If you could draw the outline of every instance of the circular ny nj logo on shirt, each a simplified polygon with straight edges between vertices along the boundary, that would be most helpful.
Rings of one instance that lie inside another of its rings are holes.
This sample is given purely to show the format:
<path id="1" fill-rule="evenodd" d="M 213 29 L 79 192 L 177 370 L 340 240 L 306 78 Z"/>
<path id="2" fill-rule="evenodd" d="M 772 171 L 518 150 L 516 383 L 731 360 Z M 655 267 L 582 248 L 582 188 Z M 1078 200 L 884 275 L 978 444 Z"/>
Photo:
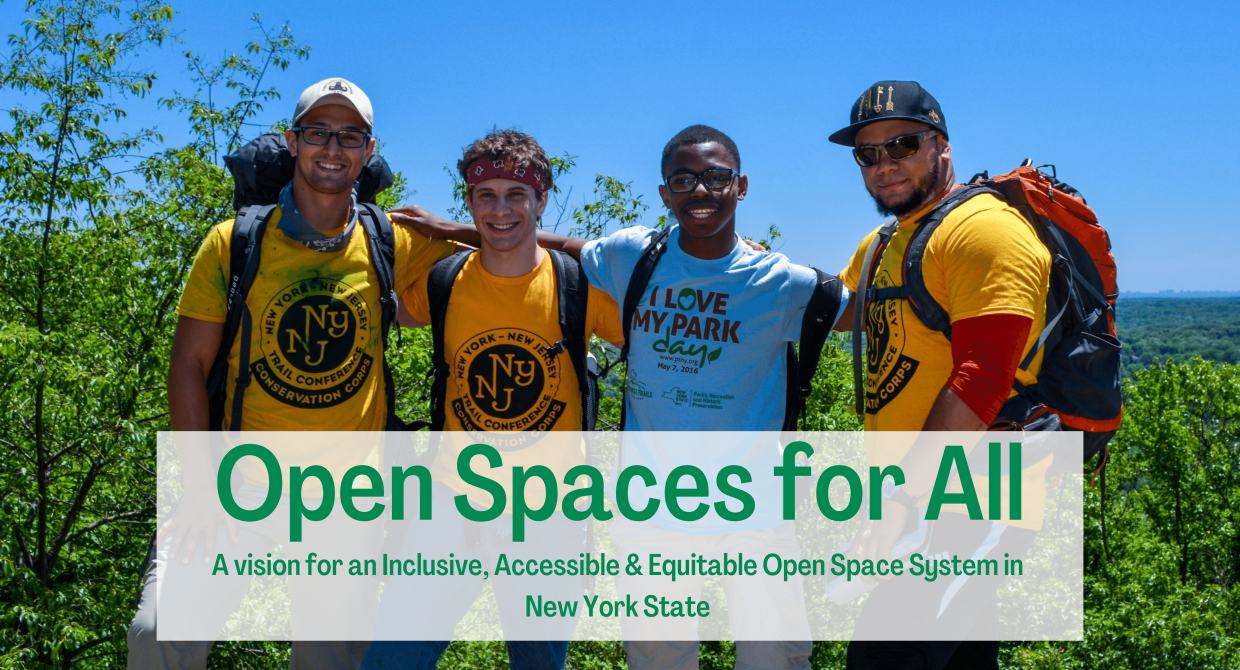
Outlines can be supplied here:
<path id="1" fill-rule="evenodd" d="M 301 408 L 331 407 L 352 398 L 365 384 L 374 366 L 374 358 L 365 352 L 370 339 L 369 308 L 359 292 L 341 281 L 329 279 L 311 279 L 289 285 L 275 295 L 263 311 L 259 322 L 262 357 L 251 365 L 252 376 L 266 392 L 283 403 Z"/>
<path id="2" fill-rule="evenodd" d="M 551 344 L 537 334 L 526 330 L 505 328 L 487 331 L 474 336 L 457 350 L 452 365 L 458 395 L 451 403 L 452 412 L 464 430 L 474 432 L 501 431 L 526 431 L 540 433 L 550 430 L 566 409 L 566 403 L 555 399 L 561 380 L 561 371 L 557 356 L 546 354 Z"/>
<path id="3" fill-rule="evenodd" d="M 865 408 L 867 414 L 876 414 L 889 403 L 905 388 L 916 372 L 919 362 L 903 353 L 907 342 L 902 311 L 904 301 L 891 299 L 866 302 L 866 336 L 869 343 L 866 353 L 867 369 Z M 879 289 L 894 285 L 885 269 L 875 277 L 874 286 Z"/>

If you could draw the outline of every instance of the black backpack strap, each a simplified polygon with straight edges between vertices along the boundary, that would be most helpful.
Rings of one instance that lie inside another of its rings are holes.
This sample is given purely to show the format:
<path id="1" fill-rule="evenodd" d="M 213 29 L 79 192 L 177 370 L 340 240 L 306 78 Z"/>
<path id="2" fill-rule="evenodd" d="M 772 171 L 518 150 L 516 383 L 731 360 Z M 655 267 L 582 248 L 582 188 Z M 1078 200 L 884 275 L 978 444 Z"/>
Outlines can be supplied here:
<path id="1" fill-rule="evenodd" d="M 864 421 L 865 405 L 865 383 L 863 362 L 865 358 L 862 335 L 864 329 L 865 311 L 873 275 L 876 271 L 881 254 L 890 238 L 898 226 L 898 220 L 893 218 L 884 224 L 873 237 L 864 257 L 858 280 L 857 291 L 855 295 L 852 331 L 855 407 L 858 418 Z"/>
<path id="2" fill-rule="evenodd" d="M 381 312 L 381 333 L 383 348 L 383 371 L 387 409 L 386 430 L 402 430 L 406 427 L 396 414 L 396 396 L 390 367 L 387 358 L 389 344 L 388 337 L 391 327 L 395 323 L 398 300 L 395 288 L 395 240 L 391 222 L 376 205 L 365 203 L 359 205 L 359 215 L 368 239 L 370 256 L 378 287 Z"/>
<path id="3" fill-rule="evenodd" d="M 437 262 L 428 275 L 427 286 L 428 303 L 431 322 L 433 347 L 432 354 L 431 416 L 429 424 L 422 422 L 414 424 L 414 428 L 428 427 L 433 431 L 442 431 L 446 423 L 446 388 L 450 370 L 445 354 L 444 332 L 446 315 L 453 285 L 457 276 L 473 251 L 469 250 L 456 253 Z"/>
<path id="4" fill-rule="evenodd" d="M 980 185 L 965 185 L 953 191 L 920 220 L 920 224 L 909 243 L 905 256 L 904 269 L 904 282 L 905 296 L 918 318 L 929 328 L 941 333 L 950 341 L 952 332 L 950 316 L 943 307 L 934 300 L 926 286 L 923 274 L 923 264 L 925 249 L 935 230 L 956 207 L 973 197 L 988 193 L 1003 200 L 1003 196 L 994 190 Z"/>
<path id="5" fill-rule="evenodd" d="M 796 431 L 798 414 L 804 419 L 805 405 L 813 390 L 812 381 L 817 369 L 825 343 L 831 332 L 840 309 L 843 295 L 843 286 L 838 277 L 826 273 L 815 268 L 816 284 L 805 310 L 801 326 L 799 360 L 790 346 L 789 351 L 788 389 L 783 431 Z"/>
<path id="6" fill-rule="evenodd" d="M 627 285 L 621 313 L 623 329 L 624 341 L 619 360 L 626 361 L 626 366 L 631 343 L 630 331 L 637 306 L 641 303 L 650 280 L 658 263 L 667 250 L 667 241 L 671 232 L 671 226 L 667 226 L 660 232 L 654 236 L 649 245 L 645 248 L 634 269 Z M 623 394 L 619 430 L 624 430 L 627 406 L 627 387 Z"/>
<path id="7" fill-rule="evenodd" d="M 554 356 L 563 351 L 568 351 L 577 378 L 582 396 L 582 431 L 592 431 L 597 417 L 596 405 L 591 413 L 591 387 L 587 365 L 588 344 L 586 330 L 589 285 L 578 261 L 558 250 L 549 250 L 557 286 L 558 316 L 562 339 L 547 349 L 547 356 Z"/>
<path id="8" fill-rule="evenodd" d="M 261 246 L 267 222 L 276 206 L 270 204 L 245 206 L 235 219 L 231 238 L 226 303 L 227 314 L 218 352 L 208 376 L 207 387 L 209 402 L 209 430 L 221 430 L 226 410 L 230 417 L 229 428 L 233 431 L 240 430 L 244 393 L 250 382 L 250 347 L 252 320 L 245 300 L 256 276 L 261 260 Z M 238 375 L 231 409 L 225 407 L 229 352 L 240 331 L 241 337 Z"/>

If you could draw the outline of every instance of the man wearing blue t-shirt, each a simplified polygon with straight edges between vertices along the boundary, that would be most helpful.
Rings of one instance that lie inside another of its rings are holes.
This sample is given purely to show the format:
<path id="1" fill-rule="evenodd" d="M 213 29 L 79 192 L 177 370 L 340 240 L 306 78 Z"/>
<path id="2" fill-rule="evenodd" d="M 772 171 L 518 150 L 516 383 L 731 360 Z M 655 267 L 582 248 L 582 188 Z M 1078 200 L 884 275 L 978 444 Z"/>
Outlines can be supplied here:
<path id="1" fill-rule="evenodd" d="M 625 431 L 780 431 L 785 417 L 787 344 L 799 340 L 802 317 L 817 282 L 814 270 L 792 264 L 786 257 L 757 250 L 736 236 L 736 209 L 748 187 L 735 143 L 723 132 L 697 124 L 678 133 L 663 149 L 660 194 L 670 213 L 666 252 L 657 264 L 630 323 Z M 693 547 L 700 552 L 772 551 L 793 560 L 801 555 L 793 524 L 779 518 L 779 492 L 774 478 L 760 478 L 749 487 L 762 511 L 743 522 L 727 522 L 715 516 L 688 525 L 662 513 L 642 525 L 617 517 L 609 529 L 620 555 L 661 551 L 669 559 L 667 549 L 693 534 Z M 737 642 L 737 667 L 767 670 L 808 669 L 811 646 L 800 588 L 765 589 L 760 580 L 725 578 L 721 581 L 732 611 L 752 608 L 783 612 L 793 624 L 787 632 L 796 642 Z M 578 256 L 590 282 L 622 305 L 638 259 L 662 231 L 636 226 L 593 242 L 540 232 L 539 244 Z M 698 642 L 641 642 L 643 622 L 624 619 L 626 657 L 630 668 L 697 668 Z M 429 236 L 472 243 L 473 227 L 443 221 L 417 207 L 392 213 L 394 221 L 404 219 Z M 696 637 L 696 621 L 662 619 L 658 636 L 687 639 Z M 679 579 L 664 590 L 670 599 L 699 596 L 703 577 Z M 667 454 L 643 453 L 625 452 L 625 464 L 665 460 Z M 737 464 L 737 454 L 725 453 L 698 457 Z M 631 586 L 621 574 L 616 587 L 622 594 Z"/>

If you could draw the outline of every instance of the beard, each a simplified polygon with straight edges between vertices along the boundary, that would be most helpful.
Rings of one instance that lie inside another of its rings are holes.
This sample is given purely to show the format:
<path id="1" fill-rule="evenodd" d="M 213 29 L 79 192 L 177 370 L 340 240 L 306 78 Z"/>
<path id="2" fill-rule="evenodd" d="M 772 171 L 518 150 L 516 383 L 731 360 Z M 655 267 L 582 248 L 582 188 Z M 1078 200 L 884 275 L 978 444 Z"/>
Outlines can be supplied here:
<path id="1" fill-rule="evenodd" d="M 901 217 L 917 210 L 925 205 L 937 186 L 941 171 L 941 164 L 937 157 L 932 164 L 932 168 L 925 178 L 915 183 L 912 192 L 907 196 L 898 200 L 884 201 L 872 191 L 870 193 L 875 203 L 877 211 L 883 216 L 890 216 Z"/>

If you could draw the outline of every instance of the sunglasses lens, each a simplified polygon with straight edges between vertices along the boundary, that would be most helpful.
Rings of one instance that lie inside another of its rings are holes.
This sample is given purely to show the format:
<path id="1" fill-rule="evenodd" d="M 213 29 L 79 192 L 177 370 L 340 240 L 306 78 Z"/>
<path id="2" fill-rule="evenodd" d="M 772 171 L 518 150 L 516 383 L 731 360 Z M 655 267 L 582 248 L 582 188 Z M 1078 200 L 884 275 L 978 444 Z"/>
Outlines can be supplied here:
<path id="1" fill-rule="evenodd" d="M 918 135 L 911 135 L 896 138 L 886 143 L 884 147 L 889 156 L 894 160 L 900 160 L 916 154 L 920 147 L 921 139 Z"/>
<path id="2" fill-rule="evenodd" d="M 870 167 L 876 165 L 879 161 L 879 148 L 875 146 L 865 146 L 854 148 L 853 153 L 854 157 L 859 166 L 864 167 Z"/>
<path id="3" fill-rule="evenodd" d="M 709 169 L 703 175 L 703 180 L 707 187 L 712 190 L 720 190 L 727 187 L 731 183 L 732 177 L 731 171 L 722 169 Z"/>

